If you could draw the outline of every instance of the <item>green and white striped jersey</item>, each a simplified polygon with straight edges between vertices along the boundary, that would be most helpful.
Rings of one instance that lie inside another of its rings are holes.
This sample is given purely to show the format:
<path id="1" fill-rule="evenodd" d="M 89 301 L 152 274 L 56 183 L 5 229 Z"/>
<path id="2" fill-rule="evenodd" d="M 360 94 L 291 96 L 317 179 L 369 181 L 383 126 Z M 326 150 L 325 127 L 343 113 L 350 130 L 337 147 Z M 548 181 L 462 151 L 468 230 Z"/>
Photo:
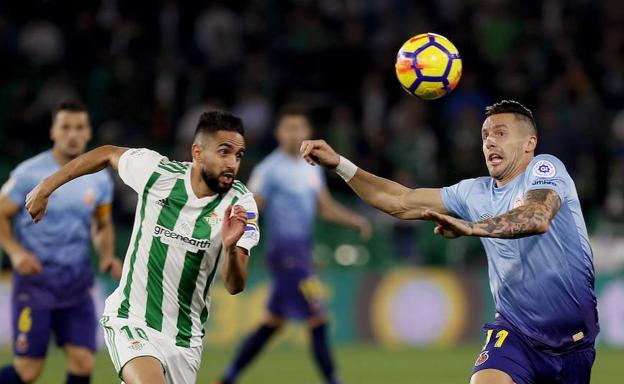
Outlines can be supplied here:
<path id="1" fill-rule="evenodd" d="M 241 182 L 235 181 L 232 187 L 226 194 L 200 198 L 195 196 L 190 183 L 191 164 L 172 161 L 154 151 L 146 149 L 130 149 L 119 158 L 118 171 L 122 180 L 139 194 L 132 235 L 124 262 L 122 278 L 118 287 L 106 300 L 104 315 L 129 319 L 152 328 L 175 340 L 176 345 L 186 347 L 200 346 L 210 307 L 210 287 L 215 277 L 222 249 L 221 233 L 223 216 L 227 207 L 232 204 L 242 205 L 247 211 L 248 221 L 244 234 L 237 245 L 250 251 L 259 241 L 259 231 L 257 223 L 258 213 L 253 196 Z"/>

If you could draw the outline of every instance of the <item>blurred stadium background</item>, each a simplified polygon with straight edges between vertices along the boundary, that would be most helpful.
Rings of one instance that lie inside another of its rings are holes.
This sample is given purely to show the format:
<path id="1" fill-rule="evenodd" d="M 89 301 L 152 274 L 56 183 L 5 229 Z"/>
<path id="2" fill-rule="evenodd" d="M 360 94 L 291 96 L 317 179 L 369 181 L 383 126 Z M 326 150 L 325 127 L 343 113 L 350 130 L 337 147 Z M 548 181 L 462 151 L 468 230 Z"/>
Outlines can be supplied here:
<path id="1" fill-rule="evenodd" d="M 317 137 L 323 137 L 361 167 L 411 186 L 442 186 L 486 172 L 481 155 L 479 130 L 484 106 L 502 98 L 514 98 L 532 108 L 538 122 L 540 153 L 551 153 L 562 159 L 575 179 L 591 234 L 595 260 L 602 332 L 593 383 L 615 383 L 621 381 L 624 340 L 624 8 L 619 0 L 546 0 L 539 2 L 492 0 L 352 0 L 286 1 L 266 0 L 190 2 L 170 0 L 124 2 L 120 0 L 78 1 L 0 1 L 0 181 L 4 183 L 15 164 L 49 147 L 50 110 L 64 97 L 80 97 L 87 102 L 96 134 L 92 146 L 108 143 L 152 148 L 179 160 L 188 159 L 189 143 L 199 111 L 215 107 L 228 109 L 242 116 L 246 125 L 248 151 L 239 179 L 246 180 L 253 165 L 273 148 L 272 126 L 276 112 L 286 102 L 298 101 L 310 107 Z M 329 187 L 345 202 L 373 218 L 376 231 L 373 240 L 362 244 L 354 233 L 318 222 L 315 256 L 329 303 L 339 364 L 346 383 L 465 383 L 482 341 L 480 326 L 494 315 L 482 249 L 477 239 L 441 240 L 432 237 L 432 225 L 397 221 L 361 205 L 339 179 L 328 174 Z M 464 64 L 464 75 L 456 91 L 440 100 L 428 103 L 405 95 L 393 75 L 396 50 L 409 36 L 428 31 L 444 34 L 459 48 Z M 240 297 L 231 298 L 216 289 L 200 382 L 209 382 L 221 371 L 239 339 L 260 319 L 267 282 L 262 247 L 252 255 L 250 288 Z M 291 325 L 274 344 L 274 354 L 264 356 L 243 378 L 243 383 L 310 383 L 319 381 L 306 355 L 304 331 Z M 114 208 L 119 256 L 125 255 L 136 198 L 118 179 Z M 8 259 L 3 257 L 0 284 L 0 365 L 10 361 L 10 275 Z M 41 383 L 60 382 L 65 370 L 60 352 L 54 351 Z M 103 351 L 93 382 L 114 382 L 112 366 Z M 103 299 L 115 283 L 103 278 L 98 282 L 97 295 Z"/>

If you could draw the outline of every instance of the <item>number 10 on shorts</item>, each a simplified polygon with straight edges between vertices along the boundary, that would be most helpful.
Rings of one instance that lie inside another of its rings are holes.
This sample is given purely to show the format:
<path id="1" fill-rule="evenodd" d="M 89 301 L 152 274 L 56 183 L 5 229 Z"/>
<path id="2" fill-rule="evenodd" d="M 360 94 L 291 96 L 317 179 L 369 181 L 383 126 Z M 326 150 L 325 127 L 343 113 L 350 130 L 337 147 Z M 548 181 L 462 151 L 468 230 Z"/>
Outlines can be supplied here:
<path id="1" fill-rule="evenodd" d="M 133 333 L 129 326 L 126 325 L 120 328 L 120 332 L 124 334 L 128 340 L 133 340 L 135 339 L 134 335 L 135 334 L 140 338 L 146 341 L 150 341 L 149 340 L 144 330 L 138 327 L 134 327 L 134 334 Z"/>

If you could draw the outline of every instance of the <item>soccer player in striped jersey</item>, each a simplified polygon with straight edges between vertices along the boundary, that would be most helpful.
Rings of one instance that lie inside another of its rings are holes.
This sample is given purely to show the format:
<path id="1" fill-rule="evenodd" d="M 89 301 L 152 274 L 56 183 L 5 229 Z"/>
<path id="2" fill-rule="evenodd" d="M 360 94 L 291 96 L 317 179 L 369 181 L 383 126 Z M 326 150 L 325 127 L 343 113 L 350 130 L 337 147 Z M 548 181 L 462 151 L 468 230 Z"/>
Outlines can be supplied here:
<path id="1" fill-rule="evenodd" d="M 410 189 L 362 170 L 340 156 L 323 140 L 305 141 L 300 150 L 308 162 L 333 168 L 365 202 L 400 219 L 425 219 L 437 223 L 434 233 L 452 239 L 461 236 L 479 236 L 486 251 L 491 290 L 495 301 L 496 311 L 493 324 L 485 324 L 486 342 L 474 365 L 470 384 L 526 384 L 543 383 L 588 384 L 595 355 L 594 345 L 599 328 L 594 287 L 594 272 L 591 249 L 575 185 L 562 162 L 552 155 L 534 155 L 537 142 L 537 131 L 531 111 L 517 102 L 505 100 L 486 108 L 486 118 L 481 129 L 482 149 L 490 176 L 464 180 L 450 187 Z"/>
<path id="2" fill-rule="evenodd" d="M 263 214 L 267 231 L 267 261 L 271 273 L 272 287 L 263 322 L 242 344 L 237 355 L 218 383 L 232 384 L 288 319 L 305 320 L 309 331 L 312 354 L 326 384 L 337 384 L 338 380 L 327 336 L 328 321 L 321 295 L 322 289 L 314 272 L 312 256 L 314 221 L 317 213 L 326 220 L 359 230 L 362 237 L 366 239 L 370 236 L 371 228 L 367 219 L 336 202 L 326 187 L 322 169 L 310 167 L 300 156 L 298 151 L 302 141 L 310 137 L 312 130 L 304 109 L 296 107 L 287 107 L 280 114 L 275 132 L 279 147 L 255 167 L 250 178 L 249 185 Z"/>
<path id="3" fill-rule="evenodd" d="M 90 292 L 93 286 L 94 273 L 89 256 L 89 248 L 92 240 L 99 257 L 100 271 L 110 270 L 112 276 L 118 279 L 121 272 L 121 262 L 114 254 L 114 229 L 111 216 L 113 185 L 109 172 L 101 171 L 67 184 L 51 197 L 53 204 L 46 219 L 35 227 L 24 206 L 27 193 L 42 180 L 84 152 L 92 135 L 88 113 L 84 105 L 76 100 L 67 100 L 60 103 L 54 113 L 50 135 L 54 143 L 52 148 L 20 164 L 13 172 L 0 193 L 0 244 L 8 255 L 13 266 L 12 313 L 14 364 L 0 369 L 0 384 L 33 383 L 42 372 L 51 334 L 54 334 L 58 345 L 62 346 L 67 357 L 67 384 L 88 383 L 93 369 L 97 324 L 94 303 Z"/>
<path id="4" fill-rule="evenodd" d="M 37 186 L 28 196 L 26 205 L 34 221 L 39 221 L 45 213 L 48 198 L 55 189 L 72 179 L 110 166 L 117 170 L 122 180 L 137 192 L 139 196 L 132 235 L 124 263 L 121 284 L 107 299 L 102 323 L 111 359 L 122 380 L 127 383 L 194 383 L 199 370 L 204 330 L 210 307 L 210 288 L 219 265 L 226 289 L 232 294 L 240 293 L 246 285 L 248 256 L 259 239 L 259 231 L 255 221 L 257 209 L 253 196 L 241 182 L 235 180 L 245 149 L 243 124 L 239 118 L 227 112 L 211 111 L 200 116 L 191 150 L 192 163 L 175 162 L 149 149 L 130 149 L 111 146 L 102 146 L 79 157 Z"/>

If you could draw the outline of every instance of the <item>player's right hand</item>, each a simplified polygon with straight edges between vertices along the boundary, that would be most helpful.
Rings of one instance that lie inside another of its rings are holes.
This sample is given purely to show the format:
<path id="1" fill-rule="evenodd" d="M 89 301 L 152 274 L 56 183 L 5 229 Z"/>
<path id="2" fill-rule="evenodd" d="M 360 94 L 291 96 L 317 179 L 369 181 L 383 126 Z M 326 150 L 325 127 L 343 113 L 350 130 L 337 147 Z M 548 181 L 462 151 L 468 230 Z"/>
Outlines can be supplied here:
<path id="1" fill-rule="evenodd" d="M 324 167 L 332 169 L 336 168 L 339 165 L 340 157 L 332 147 L 323 140 L 306 140 L 301 143 L 300 152 L 303 157 L 309 164 L 314 165 L 318 164 Z"/>
<path id="2" fill-rule="evenodd" d="M 14 270 L 19 274 L 27 276 L 41 273 L 44 270 L 39 260 L 29 253 L 24 251 L 18 253 L 11 256 L 10 259 Z"/>
<path id="3" fill-rule="evenodd" d="M 41 182 L 32 190 L 27 194 L 25 206 L 30 215 L 35 223 L 38 223 L 43 217 L 45 213 L 47 206 L 49 194 L 44 191 L 43 184 L 45 182 Z"/>

